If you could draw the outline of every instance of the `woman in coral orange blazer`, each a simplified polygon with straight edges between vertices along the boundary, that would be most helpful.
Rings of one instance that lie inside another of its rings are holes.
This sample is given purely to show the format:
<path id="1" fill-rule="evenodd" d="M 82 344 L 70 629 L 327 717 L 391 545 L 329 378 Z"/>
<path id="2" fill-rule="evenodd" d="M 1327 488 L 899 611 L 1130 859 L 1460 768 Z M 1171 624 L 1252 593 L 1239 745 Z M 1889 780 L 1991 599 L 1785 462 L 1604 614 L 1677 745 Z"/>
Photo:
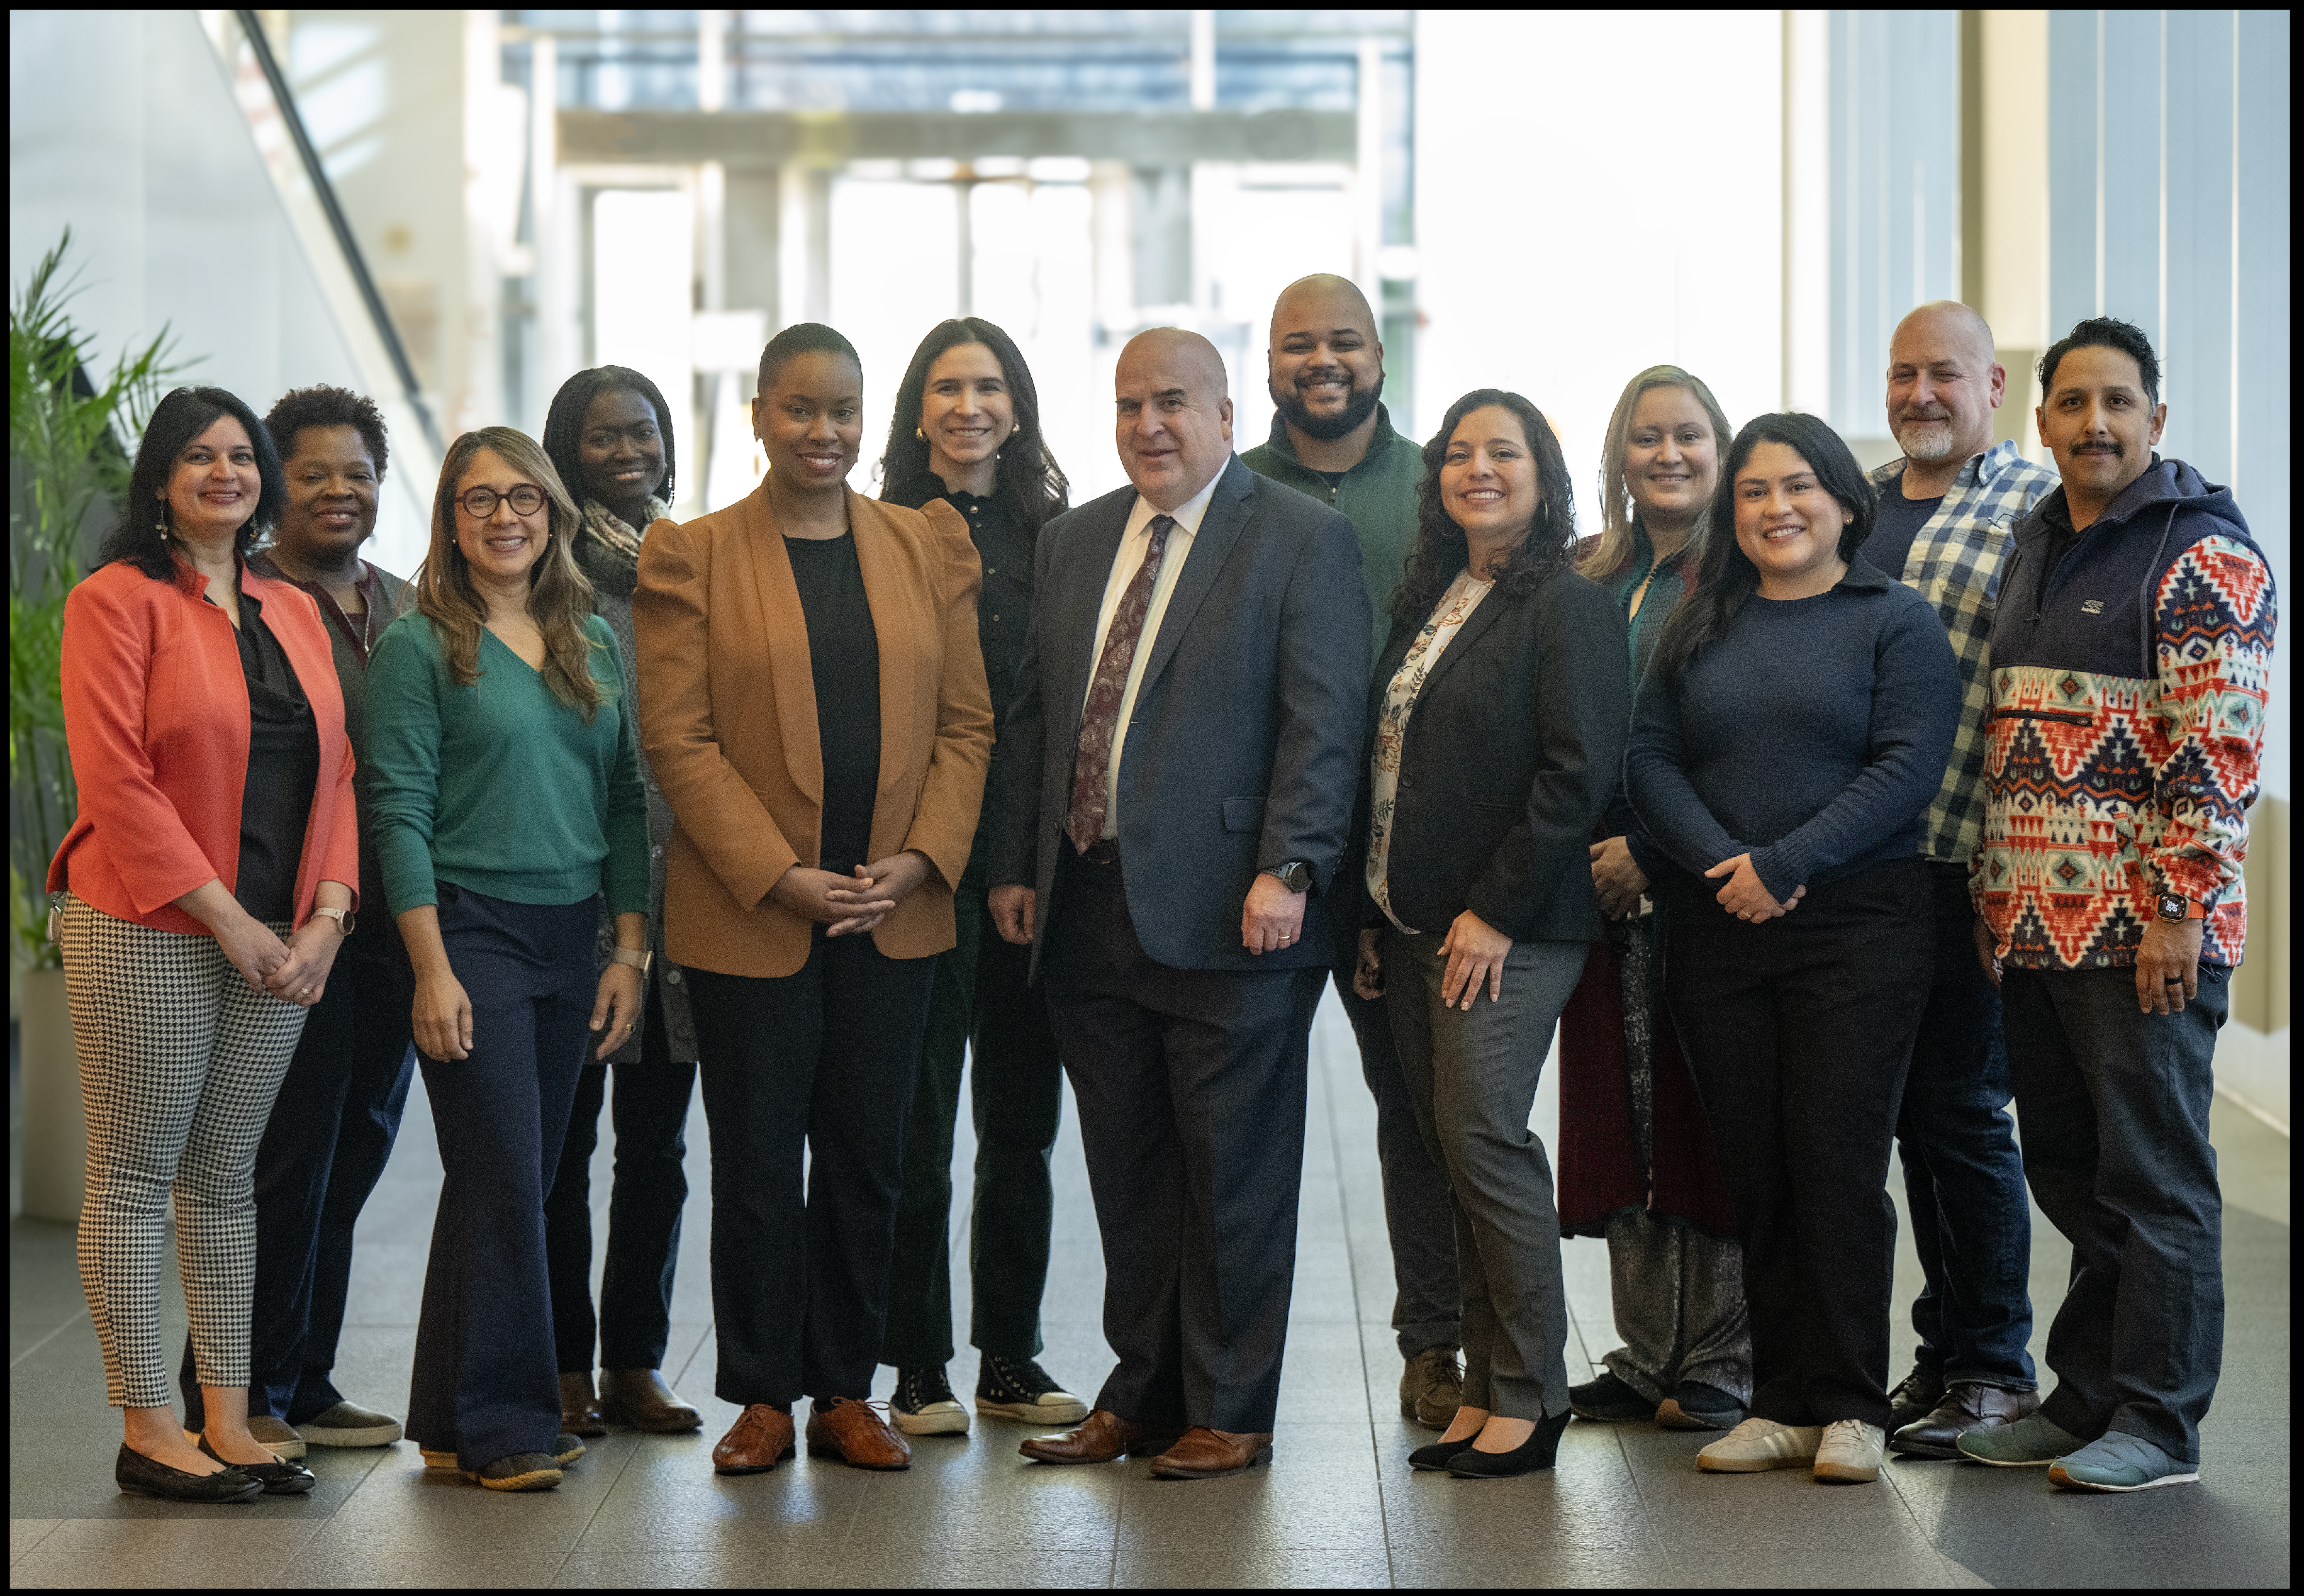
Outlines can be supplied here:
<path id="1" fill-rule="evenodd" d="M 939 502 L 922 512 L 860 497 L 844 485 L 861 440 L 860 367 L 851 345 L 830 327 L 803 323 L 781 332 L 764 351 L 752 414 L 771 469 L 760 489 L 737 504 L 683 527 L 659 521 L 644 540 L 633 605 L 644 747 L 673 815 L 665 911 L 666 951 L 690 981 L 713 1152 L 713 1280 L 720 1397 L 744 1410 L 714 1454 L 722 1473 L 762 1472 L 795 1449 L 792 1403 L 811 1396 L 810 1449 L 870 1469 L 906 1467 L 908 1448 L 867 1403 L 883 1333 L 904 1126 L 937 956 L 955 943 L 953 901 L 978 821 L 994 725 L 977 633 L 978 557 L 959 513 Z"/>
<path id="2" fill-rule="evenodd" d="M 67 600 L 61 683 L 80 812 L 49 868 L 81 1077 L 89 1153 L 78 1249 L 89 1309 L 105 1355 L 110 1403 L 126 1411 L 114 1477 L 123 1491 L 185 1501 L 231 1501 L 309 1489 L 314 1476 L 252 1440 L 246 1425 L 255 1231 L 250 1169 L 278 1087 L 352 919 L 358 878 L 353 768 L 329 638 L 315 601 L 291 584 L 247 569 L 241 559 L 286 504 L 279 459 L 261 421 L 233 394 L 202 387 L 173 392 L 155 409 L 132 469 L 125 524 L 106 543 L 102 564 Z M 159 1262 L 170 1199 L 207 1428 L 196 1447 L 178 1426 L 158 1336 Z"/>

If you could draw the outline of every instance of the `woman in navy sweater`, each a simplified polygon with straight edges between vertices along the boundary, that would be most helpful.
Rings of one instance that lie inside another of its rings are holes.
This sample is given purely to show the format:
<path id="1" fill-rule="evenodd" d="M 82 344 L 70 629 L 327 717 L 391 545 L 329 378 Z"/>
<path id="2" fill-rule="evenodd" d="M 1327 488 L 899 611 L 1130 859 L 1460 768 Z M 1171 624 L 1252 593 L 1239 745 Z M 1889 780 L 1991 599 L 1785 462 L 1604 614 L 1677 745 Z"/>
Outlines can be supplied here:
<path id="1" fill-rule="evenodd" d="M 1819 1480 L 1876 1480 L 1885 1439 L 1894 1220 L 1885 1181 L 1897 1108 L 1932 969 L 1932 925 L 1919 848 L 1920 819 L 1944 778 L 1961 693 L 1950 644 L 1925 600 L 1857 557 L 1875 519 L 1872 490 L 1842 439 L 1815 417 L 1783 413 L 1748 423 L 1724 461 L 1708 543 L 1687 595 L 1672 616 L 1638 697 L 1627 772 L 1631 799 L 1648 836 L 1675 866 L 1658 885 L 1667 902 L 1666 991 L 1737 1207 L 1754 1347 L 1752 1416 L 1698 1456 L 1704 1470 L 1743 1473 L 1810 1464 Z"/>

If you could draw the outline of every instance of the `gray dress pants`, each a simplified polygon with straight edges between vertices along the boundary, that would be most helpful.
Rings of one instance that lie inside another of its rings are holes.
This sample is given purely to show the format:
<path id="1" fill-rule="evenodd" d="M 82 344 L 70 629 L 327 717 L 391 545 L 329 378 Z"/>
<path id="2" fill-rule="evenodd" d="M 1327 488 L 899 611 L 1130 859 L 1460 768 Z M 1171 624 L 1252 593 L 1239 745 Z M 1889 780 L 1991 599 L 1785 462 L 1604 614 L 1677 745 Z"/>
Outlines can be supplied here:
<path id="1" fill-rule="evenodd" d="M 1529 1127 L 1537 1083 L 1559 1016 L 1583 972 L 1589 946 L 1580 942 L 1515 942 L 1506 958 L 1500 997 L 1490 1000 L 1484 982 L 1469 1009 L 1446 1007 L 1440 998 L 1444 967 L 1436 933 L 1409 935 L 1387 930 L 1381 950 L 1387 999 L 1401 1064 L 1428 1148 L 1448 1174 L 1453 1196 L 1465 1358 L 1464 1402 L 1505 1416 L 1537 1421 L 1566 1409 L 1569 1400 L 1564 1355 L 1568 1328 L 1552 1171 L 1543 1145 Z"/>

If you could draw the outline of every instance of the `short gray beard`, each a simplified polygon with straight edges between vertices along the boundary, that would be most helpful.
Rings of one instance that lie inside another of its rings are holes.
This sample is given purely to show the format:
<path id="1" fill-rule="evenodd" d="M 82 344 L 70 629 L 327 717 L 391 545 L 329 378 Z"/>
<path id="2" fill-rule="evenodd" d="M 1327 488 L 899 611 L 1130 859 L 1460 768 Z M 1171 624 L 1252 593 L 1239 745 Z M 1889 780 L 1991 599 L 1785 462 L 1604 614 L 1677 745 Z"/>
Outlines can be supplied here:
<path id="1" fill-rule="evenodd" d="M 1948 419 L 1942 422 L 1923 422 L 1909 423 L 1904 429 L 1893 429 L 1897 442 L 1908 459 L 1923 463 L 1932 463 L 1944 460 L 1952 453 L 1956 445 L 1951 433 L 1952 422 Z M 1944 427 L 1944 432 L 1933 437 L 1919 435 L 1919 428 L 1925 427 Z M 1907 437 L 1907 430 L 1918 435 Z"/>

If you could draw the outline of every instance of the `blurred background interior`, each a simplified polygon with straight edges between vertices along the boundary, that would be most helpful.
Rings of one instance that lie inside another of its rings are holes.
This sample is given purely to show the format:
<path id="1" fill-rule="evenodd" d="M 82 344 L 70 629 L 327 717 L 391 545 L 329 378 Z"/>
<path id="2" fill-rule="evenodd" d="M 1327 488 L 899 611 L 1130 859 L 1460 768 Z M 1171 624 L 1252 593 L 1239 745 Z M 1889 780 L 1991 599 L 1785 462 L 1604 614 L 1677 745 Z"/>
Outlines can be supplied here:
<path id="1" fill-rule="evenodd" d="M 230 386 L 261 410 L 289 386 L 335 382 L 375 394 L 392 419 L 394 460 L 373 558 L 403 573 L 420 557 L 437 458 L 457 432 L 495 422 L 538 432 L 553 391 L 575 369 L 615 361 L 650 374 L 676 412 L 682 519 L 742 497 L 762 470 L 744 411 L 761 342 L 785 324 L 829 320 L 858 344 L 867 376 L 867 448 L 855 486 L 870 492 L 891 393 L 913 345 L 936 319 L 965 312 L 1002 323 L 1030 359 L 1076 501 L 1120 484 L 1103 396 L 1119 345 L 1144 325 L 1195 325 L 1227 356 L 1243 448 L 1267 430 L 1263 321 L 1280 286 L 1313 270 L 1349 274 L 1380 308 L 1393 421 L 1412 436 L 1471 386 L 1520 389 L 1554 420 L 1588 504 L 1608 408 L 1634 370 L 1671 360 L 1707 378 L 1734 420 L 1786 407 L 1824 414 L 1871 460 L 1889 459 L 1881 381 L 1889 328 L 1916 302 L 1960 298 L 1993 323 L 2010 379 L 2001 435 L 2027 441 L 2037 353 L 2080 317 L 2107 311 L 2141 325 L 2163 353 L 2170 452 L 2234 488 L 2284 585 L 2290 532 L 2290 21 L 2287 12 L 405 11 L 12 11 L 11 275 L 18 288 L 68 225 L 84 275 L 72 310 L 106 361 L 167 331 L 192 380 Z M 2250 877 L 2254 942 L 2219 1073 L 2283 1131 L 2288 1119 L 2289 672 L 2284 626 Z"/>

